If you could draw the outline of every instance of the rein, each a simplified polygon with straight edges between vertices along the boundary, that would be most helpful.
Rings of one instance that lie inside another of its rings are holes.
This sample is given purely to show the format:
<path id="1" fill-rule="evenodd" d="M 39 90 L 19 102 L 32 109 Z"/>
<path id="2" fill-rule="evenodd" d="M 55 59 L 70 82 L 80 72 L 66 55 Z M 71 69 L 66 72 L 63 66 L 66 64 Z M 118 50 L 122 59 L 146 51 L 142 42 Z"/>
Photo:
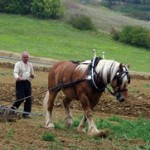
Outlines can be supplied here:
<path id="1" fill-rule="evenodd" d="M 26 99 L 34 96 L 35 95 L 32 95 L 22 98 L 16 100 L 15 102 L 17 102 L 22 101 Z M 36 96 L 41 94 L 42 93 L 47 92 L 47 88 L 46 90 L 44 90 L 36 94 Z M 4 105 L 2 106 L 6 106 L 8 105 Z"/>
<path id="2" fill-rule="evenodd" d="M 123 89 L 121 90 L 117 89 L 116 91 L 112 92 L 108 87 L 107 85 L 106 87 L 107 89 L 111 95 L 115 96 L 116 94 L 117 93 L 125 91 L 129 91 L 127 89 Z"/>
<path id="3" fill-rule="evenodd" d="M 49 89 L 49 91 L 60 90 L 62 88 L 67 88 L 72 86 L 76 86 L 75 85 L 80 83 L 86 80 L 86 78 L 84 79 L 80 79 L 66 83 L 60 84 L 53 87 Z"/>

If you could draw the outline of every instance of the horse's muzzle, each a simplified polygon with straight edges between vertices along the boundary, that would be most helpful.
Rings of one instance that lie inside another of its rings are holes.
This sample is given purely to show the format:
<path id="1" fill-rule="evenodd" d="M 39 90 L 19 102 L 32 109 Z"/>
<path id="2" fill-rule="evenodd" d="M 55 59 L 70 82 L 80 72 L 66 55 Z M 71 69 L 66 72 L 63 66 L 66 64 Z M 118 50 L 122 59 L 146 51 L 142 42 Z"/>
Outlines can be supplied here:
<path id="1" fill-rule="evenodd" d="M 118 92 L 115 93 L 116 99 L 120 102 L 121 102 L 125 101 L 125 97 Z"/>

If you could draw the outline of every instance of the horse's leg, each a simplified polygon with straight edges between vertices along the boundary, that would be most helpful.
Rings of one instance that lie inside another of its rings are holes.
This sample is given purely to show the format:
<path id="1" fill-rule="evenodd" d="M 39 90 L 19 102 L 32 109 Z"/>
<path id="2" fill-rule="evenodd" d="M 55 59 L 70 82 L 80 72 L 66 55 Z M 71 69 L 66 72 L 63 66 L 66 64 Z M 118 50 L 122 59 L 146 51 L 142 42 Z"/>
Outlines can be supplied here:
<path id="1" fill-rule="evenodd" d="M 101 134 L 101 133 L 97 128 L 93 120 L 92 113 L 92 111 L 88 97 L 84 94 L 81 94 L 80 98 L 82 105 L 82 106 L 84 110 L 85 116 L 81 122 L 81 123 L 78 128 L 78 129 L 82 129 L 83 128 L 82 125 L 84 126 L 84 123 L 86 120 L 87 117 L 88 125 L 88 134 L 92 136 L 97 136 Z"/>
<path id="2" fill-rule="evenodd" d="M 54 103 L 55 98 L 57 94 L 57 92 L 51 92 L 50 91 L 49 96 L 47 104 L 47 108 L 46 119 L 46 128 L 54 128 L 54 125 L 52 119 L 52 114 Z"/>
<path id="3" fill-rule="evenodd" d="M 78 132 L 86 132 L 85 127 L 85 126 L 87 119 L 85 115 L 84 115 L 81 121 L 80 122 L 80 123 L 77 129 Z"/>
<path id="4" fill-rule="evenodd" d="M 66 117 L 65 121 L 65 125 L 68 127 L 70 127 L 72 124 L 72 114 L 70 110 L 69 106 L 72 100 L 73 99 L 71 99 L 67 97 L 65 97 L 65 99 L 63 101 L 64 106 L 65 110 Z"/>

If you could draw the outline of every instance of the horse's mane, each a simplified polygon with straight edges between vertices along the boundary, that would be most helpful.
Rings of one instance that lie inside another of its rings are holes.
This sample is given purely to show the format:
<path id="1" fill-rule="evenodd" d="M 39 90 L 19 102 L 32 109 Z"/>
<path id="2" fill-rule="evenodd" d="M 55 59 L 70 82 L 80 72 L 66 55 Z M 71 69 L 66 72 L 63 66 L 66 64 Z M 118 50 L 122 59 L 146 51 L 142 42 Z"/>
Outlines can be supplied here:
<path id="1" fill-rule="evenodd" d="M 107 79 L 108 81 L 108 75 L 110 78 L 110 82 L 114 77 L 119 68 L 120 63 L 117 62 L 113 60 L 109 60 L 103 59 L 99 61 L 95 69 L 97 73 L 101 76 L 105 84 L 109 83 L 108 82 Z M 87 60 L 85 61 L 80 63 L 80 65 L 78 65 L 76 69 L 79 70 L 84 73 L 88 68 L 88 67 L 91 62 L 91 60 Z"/>
<path id="2" fill-rule="evenodd" d="M 81 61 L 80 65 L 77 66 L 76 70 L 79 70 L 84 73 L 87 69 L 89 65 L 91 62 L 91 60 L 87 60 L 82 62 Z"/>
<path id="3" fill-rule="evenodd" d="M 103 60 L 99 61 L 99 62 L 96 68 L 96 72 L 101 76 L 104 81 L 105 85 L 106 84 L 109 82 L 113 80 L 114 76 L 115 76 L 117 71 L 118 71 L 120 63 L 116 61 L 112 60 L 101 59 Z M 108 77 L 109 75 L 109 79 L 110 81 L 108 81 Z"/>

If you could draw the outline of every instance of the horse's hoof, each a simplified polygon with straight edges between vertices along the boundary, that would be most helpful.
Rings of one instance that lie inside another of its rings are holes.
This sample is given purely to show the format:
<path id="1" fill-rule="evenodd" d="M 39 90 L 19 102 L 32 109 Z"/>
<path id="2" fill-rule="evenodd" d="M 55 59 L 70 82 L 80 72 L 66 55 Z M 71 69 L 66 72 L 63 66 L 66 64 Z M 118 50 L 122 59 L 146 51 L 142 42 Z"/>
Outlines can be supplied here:
<path id="1" fill-rule="evenodd" d="M 71 119 L 66 119 L 65 124 L 66 127 L 70 128 L 71 127 L 73 123 Z"/>
<path id="2" fill-rule="evenodd" d="M 109 131 L 110 130 L 104 129 L 106 130 L 101 130 L 97 133 L 95 135 L 96 137 L 100 137 L 104 138 L 108 137 Z"/>
<path id="3" fill-rule="evenodd" d="M 69 128 L 73 125 L 69 123 L 65 123 L 65 126 Z"/>
<path id="4" fill-rule="evenodd" d="M 109 132 L 109 131 L 105 129 L 106 130 L 101 130 L 95 133 L 90 133 L 92 132 L 88 133 L 89 136 L 96 137 L 106 138 L 108 136 Z"/>
<path id="5" fill-rule="evenodd" d="M 51 124 L 46 124 L 45 128 L 50 129 L 54 129 L 55 127 L 53 123 L 49 123 Z"/>
<path id="6" fill-rule="evenodd" d="M 84 128 L 78 127 L 77 130 L 78 133 L 86 133 L 86 129 Z"/>
<path id="7" fill-rule="evenodd" d="M 45 126 L 46 129 L 50 130 L 54 130 L 56 128 L 52 127 Z"/>

